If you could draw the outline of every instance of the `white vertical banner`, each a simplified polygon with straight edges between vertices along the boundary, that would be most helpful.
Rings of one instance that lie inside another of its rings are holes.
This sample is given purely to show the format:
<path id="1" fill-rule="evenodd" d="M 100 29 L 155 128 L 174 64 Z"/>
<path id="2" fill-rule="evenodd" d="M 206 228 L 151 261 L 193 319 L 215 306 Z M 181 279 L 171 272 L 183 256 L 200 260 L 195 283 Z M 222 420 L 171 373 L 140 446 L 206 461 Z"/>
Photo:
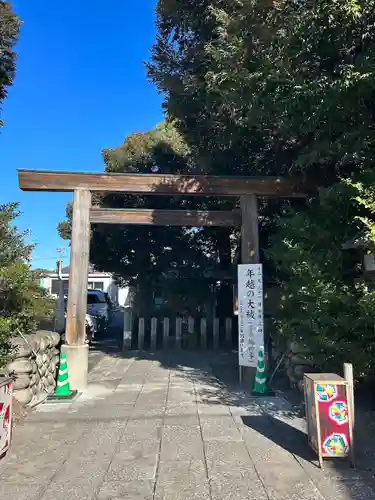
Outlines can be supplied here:
<path id="1" fill-rule="evenodd" d="M 260 347 L 264 346 L 264 326 L 263 303 L 263 289 L 262 264 L 240 264 L 238 267 L 238 317 L 239 339 L 239 366 L 257 367 L 257 356 Z"/>

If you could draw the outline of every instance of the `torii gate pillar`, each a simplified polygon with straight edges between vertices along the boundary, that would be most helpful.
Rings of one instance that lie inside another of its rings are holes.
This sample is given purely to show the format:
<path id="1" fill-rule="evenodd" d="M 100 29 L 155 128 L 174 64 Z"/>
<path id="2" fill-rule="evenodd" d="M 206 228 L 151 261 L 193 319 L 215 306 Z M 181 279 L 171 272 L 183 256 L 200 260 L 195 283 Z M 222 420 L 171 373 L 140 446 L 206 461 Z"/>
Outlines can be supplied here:
<path id="1" fill-rule="evenodd" d="M 260 260 L 259 255 L 259 240 L 258 217 L 258 203 L 256 194 L 251 194 L 247 195 L 241 196 L 240 200 L 242 221 L 241 226 L 241 264 L 258 264 Z M 244 385 L 252 389 L 254 385 L 256 372 L 256 368 L 248 367 L 240 367 L 240 381 L 244 383 Z"/>
<path id="2" fill-rule="evenodd" d="M 87 387 L 88 371 L 88 357 L 89 347 L 85 341 L 86 335 L 85 330 L 86 326 L 87 292 L 90 238 L 90 222 L 91 192 L 86 189 L 76 189 L 74 193 L 72 227 L 70 260 L 68 300 L 66 330 L 66 344 L 62 346 L 62 351 L 66 353 L 71 390 L 83 390 Z"/>

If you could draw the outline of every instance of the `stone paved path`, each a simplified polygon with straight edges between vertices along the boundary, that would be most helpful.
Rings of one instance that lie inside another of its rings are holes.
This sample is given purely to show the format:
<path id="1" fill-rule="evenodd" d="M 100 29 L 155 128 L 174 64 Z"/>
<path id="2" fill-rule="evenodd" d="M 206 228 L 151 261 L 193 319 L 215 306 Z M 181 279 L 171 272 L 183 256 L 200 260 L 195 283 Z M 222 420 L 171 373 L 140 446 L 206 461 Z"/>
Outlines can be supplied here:
<path id="1" fill-rule="evenodd" d="M 375 492 L 370 485 L 375 483 L 371 472 L 350 469 L 345 461 L 327 465 L 324 471 L 319 470 L 307 447 L 302 420 L 294 416 L 288 403 L 282 398 L 252 400 L 244 393 L 227 386 L 212 375 L 212 367 L 206 355 L 173 353 L 157 358 L 145 358 L 104 356 L 92 370 L 88 390 L 74 404 L 44 405 L 34 412 L 15 430 L 11 455 L 0 467 L 0 499 L 23 500 L 194 500 L 338 500 L 375 499 Z M 225 373 L 224 367 L 215 366 L 215 374 Z"/>

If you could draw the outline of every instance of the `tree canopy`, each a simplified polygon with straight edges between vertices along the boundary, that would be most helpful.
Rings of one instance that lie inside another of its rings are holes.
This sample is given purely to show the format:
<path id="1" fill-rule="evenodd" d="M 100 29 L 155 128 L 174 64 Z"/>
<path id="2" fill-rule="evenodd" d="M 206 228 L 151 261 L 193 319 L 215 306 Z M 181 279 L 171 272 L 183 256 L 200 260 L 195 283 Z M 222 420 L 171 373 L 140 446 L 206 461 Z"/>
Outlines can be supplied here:
<path id="1" fill-rule="evenodd" d="M 210 283 L 206 276 L 218 269 L 218 233 L 214 229 L 206 228 L 192 230 L 187 228 L 156 226 L 133 226 L 97 225 L 93 224 L 92 231 L 90 261 L 99 269 L 114 273 L 118 280 L 123 283 L 139 285 L 150 293 L 163 286 L 164 297 L 169 296 L 175 305 L 178 296 L 182 303 L 181 307 L 196 308 L 203 303 L 208 291 Z M 160 125 L 148 132 L 130 134 L 122 145 L 114 149 L 103 149 L 105 171 L 119 173 L 131 172 L 150 173 L 155 167 L 162 173 L 187 173 L 194 169 L 190 151 L 172 123 Z M 183 209 L 206 208 L 215 200 L 196 198 L 122 195 L 109 194 L 96 197 L 95 202 L 104 207 L 119 208 L 146 208 L 157 209 L 168 208 Z M 67 219 L 59 224 L 59 234 L 66 239 L 70 239 L 72 208 L 70 203 L 67 207 Z M 191 290 L 193 285 L 197 293 L 192 297 Z"/>
<path id="2" fill-rule="evenodd" d="M 373 139 L 373 91 L 374 31 L 375 10 L 373 1 L 342 0 L 309 2 L 253 0 L 249 2 L 225 1 L 159 0 L 157 7 L 157 38 L 149 65 L 149 75 L 166 97 L 164 104 L 166 111 L 196 155 L 202 168 L 233 174 L 286 174 L 303 171 L 319 185 L 332 182 L 337 174 L 346 174 L 372 160 Z"/>
<path id="3" fill-rule="evenodd" d="M 0 0 L 0 107 L 7 94 L 7 88 L 12 85 L 16 69 L 16 55 L 13 49 L 14 45 L 18 38 L 20 25 L 20 21 L 12 10 L 10 3 L 7 1 Z M 3 124 L 2 119 L 0 121 L 0 128 Z"/>
<path id="4" fill-rule="evenodd" d="M 307 204 L 283 203 L 276 207 L 265 203 L 270 223 L 266 227 L 270 244 L 268 256 L 276 270 L 285 301 L 274 319 L 274 333 L 287 339 L 300 338 L 310 346 L 321 366 L 331 369 L 345 358 L 354 360 L 358 375 L 373 370 L 371 347 L 375 341 L 371 324 L 374 311 L 374 294 L 364 281 L 361 255 L 342 250 L 344 240 L 360 233 L 373 240 L 371 222 L 374 218 L 373 165 L 375 154 L 375 119 L 373 102 L 375 93 L 375 1 L 342 0 L 306 2 L 291 0 L 270 1 L 202 0 L 159 0 L 157 6 L 157 37 L 148 66 L 149 76 L 163 94 L 165 110 L 189 146 L 199 167 L 214 173 L 280 175 L 301 175 L 318 193 Z M 362 195 L 355 189 L 368 194 L 365 205 L 358 202 Z"/>

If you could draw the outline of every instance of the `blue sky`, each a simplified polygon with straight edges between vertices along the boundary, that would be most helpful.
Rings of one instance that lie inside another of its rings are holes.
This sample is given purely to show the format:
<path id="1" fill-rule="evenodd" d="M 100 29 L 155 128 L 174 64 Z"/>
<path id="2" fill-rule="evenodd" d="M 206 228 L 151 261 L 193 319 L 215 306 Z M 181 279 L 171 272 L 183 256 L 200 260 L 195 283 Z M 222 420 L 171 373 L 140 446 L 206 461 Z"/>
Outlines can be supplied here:
<path id="1" fill-rule="evenodd" d="M 23 21 L 20 41 L 16 48 L 18 54 L 17 75 L 14 86 L 10 89 L 8 99 L 4 102 L 2 116 L 6 124 L 0 135 L 0 154 L 1 168 L 0 203 L 19 201 L 22 215 L 17 224 L 20 229 L 31 229 L 31 239 L 37 245 L 33 255 L 33 267 L 54 268 L 59 247 L 65 248 L 64 263 L 69 261 L 69 245 L 58 237 L 56 225 L 65 215 L 64 206 L 73 196 L 65 193 L 29 193 L 18 190 L 17 168 L 83 171 L 102 171 L 104 167 L 101 155 L 101 148 L 118 146 L 130 132 L 150 129 L 162 120 L 161 101 L 155 88 L 147 81 L 143 61 L 149 58 L 150 48 L 155 36 L 153 10 L 156 0 L 111 0 L 107 2 L 100 0 L 13 0 L 14 9 Z"/>

